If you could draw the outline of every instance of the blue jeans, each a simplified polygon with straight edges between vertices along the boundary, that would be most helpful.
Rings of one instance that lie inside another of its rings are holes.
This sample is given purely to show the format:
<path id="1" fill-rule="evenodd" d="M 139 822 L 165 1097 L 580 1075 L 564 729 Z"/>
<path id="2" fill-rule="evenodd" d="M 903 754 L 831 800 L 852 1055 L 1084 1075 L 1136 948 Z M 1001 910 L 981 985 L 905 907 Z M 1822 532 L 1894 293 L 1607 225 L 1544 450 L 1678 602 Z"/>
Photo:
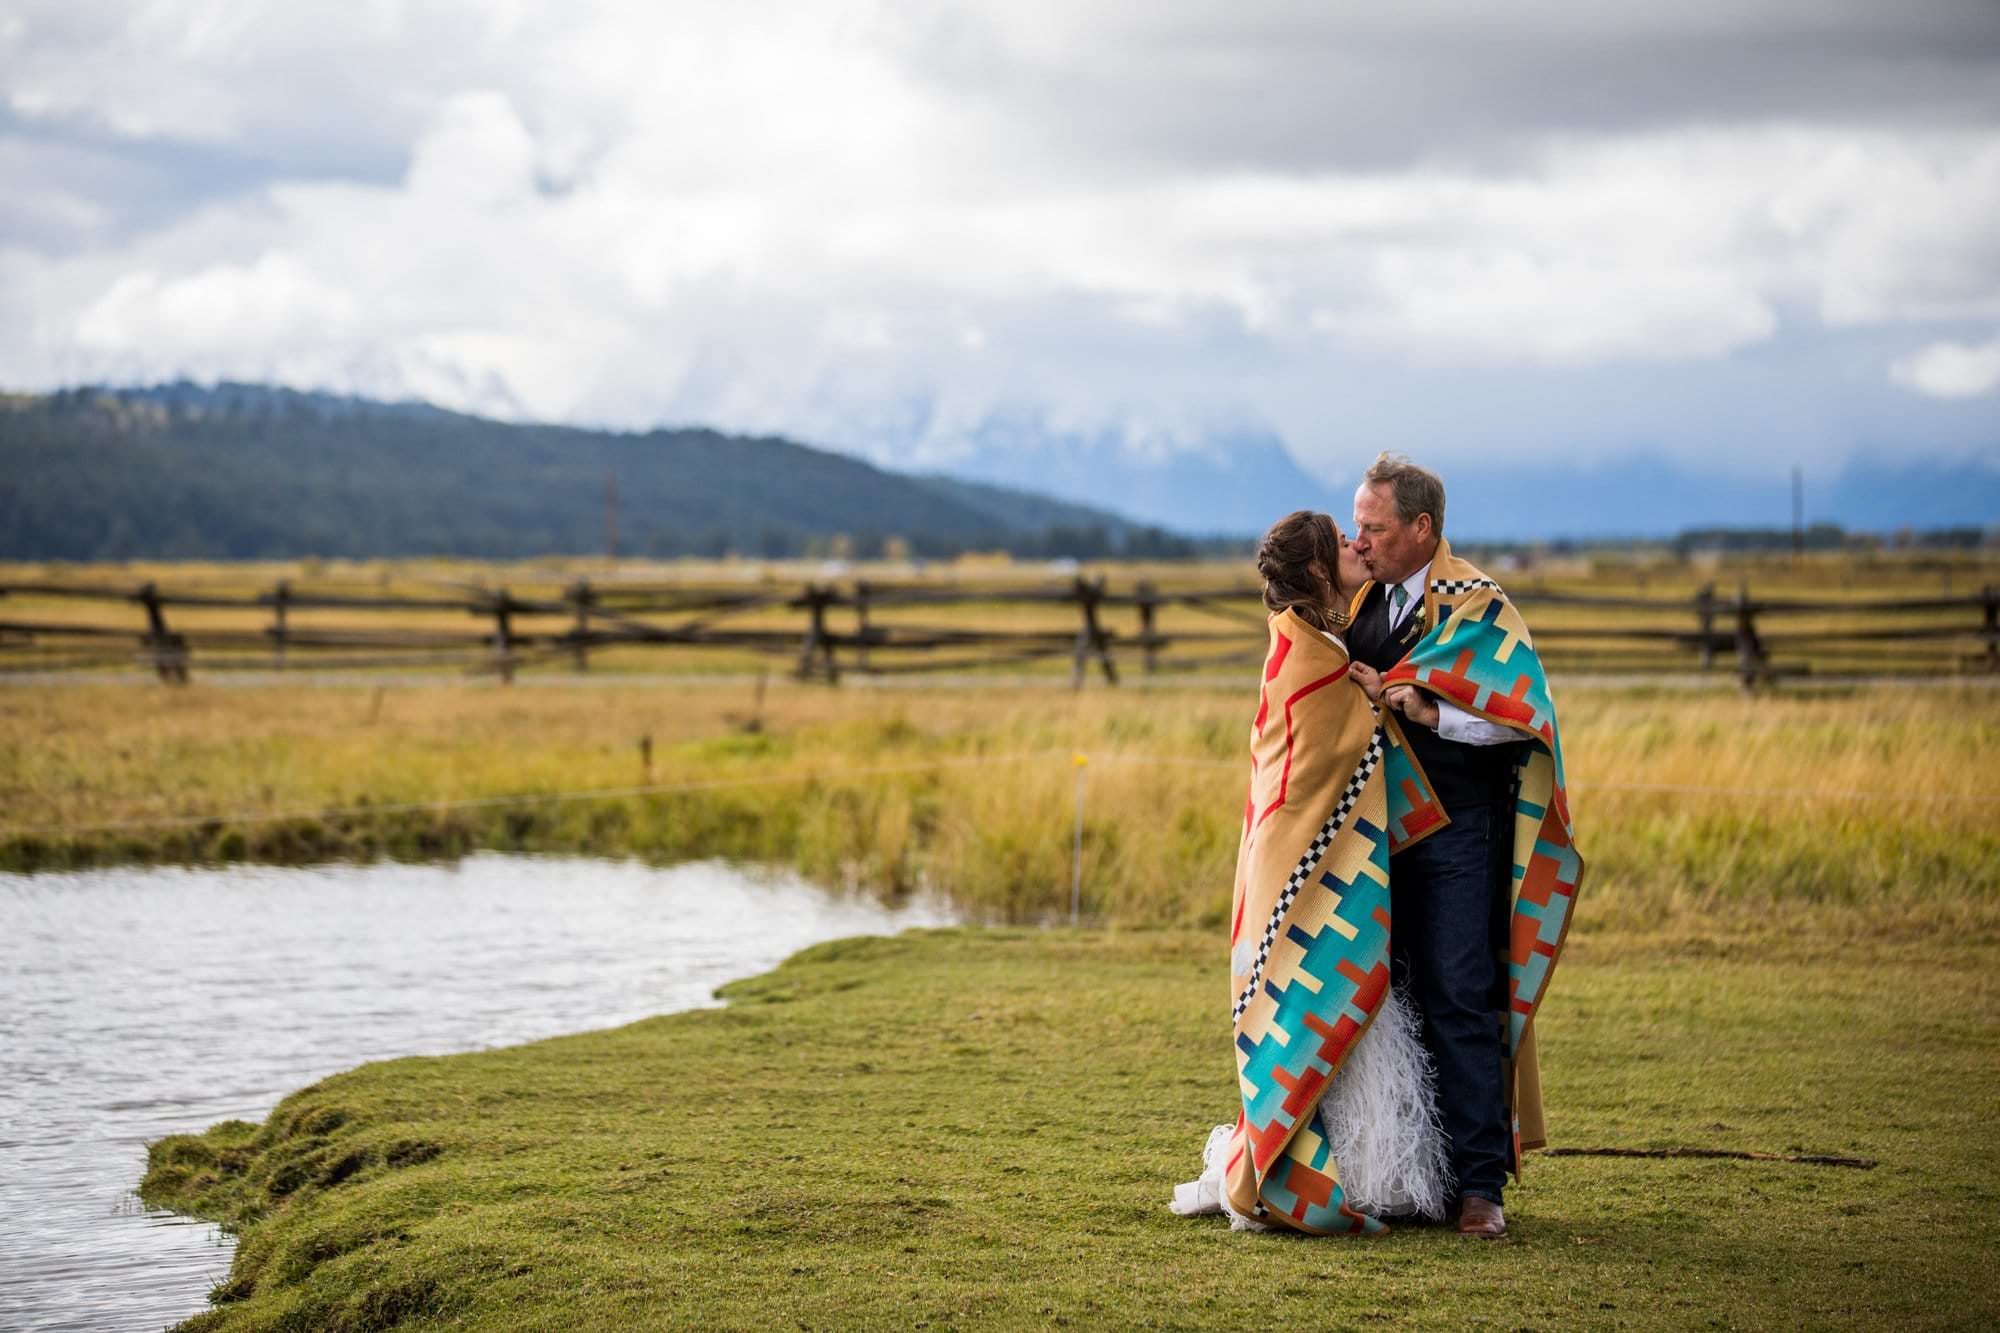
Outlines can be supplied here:
<path id="1" fill-rule="evenodd" d="M 1505 972 L 1498 953 L 1506 938 L 1511 901 L 1512 829 L 1510 802 L 1448 809 L 1450 824 L 1391 860 L 1392 970 L 1398 984 L 1407 984 L 1422 1021 L 1422 1039 L 1438 1071 L 1438 1116 L 1450 1143 L 1451 1162 L 1459 1196 L 1476 1195 L 1501 1204 L 1511 1141 L 1502 1085 L 1502 1039 L 1497 1012 L 1505 1008 Z"/>

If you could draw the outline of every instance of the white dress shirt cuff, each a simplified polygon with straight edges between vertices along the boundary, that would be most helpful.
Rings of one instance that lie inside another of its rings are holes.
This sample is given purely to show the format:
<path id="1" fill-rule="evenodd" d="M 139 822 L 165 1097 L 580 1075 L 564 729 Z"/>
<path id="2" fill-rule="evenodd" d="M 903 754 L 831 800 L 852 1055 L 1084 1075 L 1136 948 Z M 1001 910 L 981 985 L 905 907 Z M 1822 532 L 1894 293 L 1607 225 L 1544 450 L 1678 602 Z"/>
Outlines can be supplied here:
<path id="1" fill-rule="evenodd" d="M 1517 739 L 1517 734 L 1512 729 L 1476 716 L 1450 701 L 1438 698 L 1439 717 L 1436 731 L 1442 739 L 1477 746 L 1486 746 Z"/>

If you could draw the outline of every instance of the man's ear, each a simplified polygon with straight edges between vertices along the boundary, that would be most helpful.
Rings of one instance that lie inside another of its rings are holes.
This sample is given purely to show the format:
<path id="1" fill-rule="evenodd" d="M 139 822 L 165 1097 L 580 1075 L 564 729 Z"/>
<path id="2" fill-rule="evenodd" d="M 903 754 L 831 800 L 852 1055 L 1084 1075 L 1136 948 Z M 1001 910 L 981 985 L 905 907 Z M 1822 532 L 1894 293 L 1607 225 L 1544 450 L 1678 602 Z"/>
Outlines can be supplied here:
<path id="1" fill-rule="evenodd" d="M 1429 512 L 1421 512 L 1412 525 L 1417 529 L 1417 534 L 1420 541 L 1427 541 L 1435 537 L 1433 517 Z"/>

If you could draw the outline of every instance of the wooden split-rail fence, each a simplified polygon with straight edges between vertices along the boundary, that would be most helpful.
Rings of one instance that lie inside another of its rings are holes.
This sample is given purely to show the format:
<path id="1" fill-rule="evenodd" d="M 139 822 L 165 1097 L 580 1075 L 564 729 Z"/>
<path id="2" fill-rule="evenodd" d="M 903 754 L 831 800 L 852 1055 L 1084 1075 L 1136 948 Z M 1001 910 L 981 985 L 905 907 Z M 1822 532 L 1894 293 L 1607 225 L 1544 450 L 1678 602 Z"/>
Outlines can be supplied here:
<path id="1" fill-rule="evenodd" d="M 614 648 L 699 649 L 788 661 L 798 677 L 833 682 L 850 673 L 869 675 L 1021 667 L 1067 659 L 1074 686 L 1094 671 L 1116 685 L 1122 665 L 1147 673 L 1255 664 L 1263 649 L 1264 615 L 1254 586 L 1164 587 L 1146 580 L 1116 591 L 1105 577 L 1080 576 L 1058 583 L 1013 586 L 853 581 L 802 586 L 636 585 L 578 579 L 553 596 L 516 596 L 502 586 L 405 596 L 296 587 L 285 581 L 256 594 L 47 582 L 0 583 L 0 671 L 63 671 L 136 664 L 183 684 L 193 668 L 459 666 L 510 681 L 523 666 L 562 665 L 586 672 L 594 655 Z M 1709 584 L 1688 597 L 1598 595 L 1530 586 L 1509 591 L 1528 615 L 1537 643 L 1556 668 L 1612 672 L 1732 671 L 1748 689 L 1791 675 L 1928 675 L 2000 672 L 2000 588 L 1962 595 L 1857 599 L 1759 597 L 1742 585 L 1726 596 Z M 79 601 L 138 609 L 144 622 L 35 617 L 26 608 Z M 359 622 L 358 617 L 468 616 L 486 623 L 476 630 Z M 964 624 L 907 622 L 899 612 L 973 607 Z M 1009 626 L 999 608 L 1036 623 Z M 319 620 L 328 611 L 349 617 L 336 625 Z"/>

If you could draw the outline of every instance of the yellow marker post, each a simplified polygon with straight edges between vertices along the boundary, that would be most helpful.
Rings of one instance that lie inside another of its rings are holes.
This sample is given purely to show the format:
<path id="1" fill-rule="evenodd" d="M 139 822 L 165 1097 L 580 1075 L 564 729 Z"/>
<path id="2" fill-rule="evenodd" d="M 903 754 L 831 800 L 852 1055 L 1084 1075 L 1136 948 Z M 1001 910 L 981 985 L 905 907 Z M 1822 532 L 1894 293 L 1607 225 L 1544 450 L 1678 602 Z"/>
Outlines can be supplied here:
<path id="1" fill-rule="evenodd" d="M 1088 756 L 1081 752 L 1074 752 L 1071 760 L 1076 770 L 1076 794 L 1072 868 L 1071 921 L 1073 926 L 1080 923 L 1081 860 L 1085 804 L 1085 781 Z"/>

